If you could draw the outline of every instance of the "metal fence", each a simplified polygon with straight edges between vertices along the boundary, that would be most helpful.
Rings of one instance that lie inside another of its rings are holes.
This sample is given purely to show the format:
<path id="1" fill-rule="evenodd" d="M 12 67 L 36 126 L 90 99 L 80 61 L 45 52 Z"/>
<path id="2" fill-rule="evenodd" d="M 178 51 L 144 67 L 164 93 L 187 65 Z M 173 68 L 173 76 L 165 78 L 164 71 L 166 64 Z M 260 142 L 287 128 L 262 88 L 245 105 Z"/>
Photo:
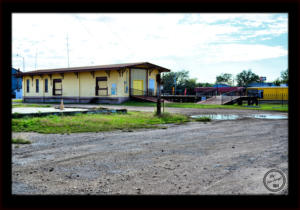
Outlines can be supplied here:
<path id="1" fill-rule="evenodd" d="M 135 96 L 151 96 L 156 97 L 157 95 L 157 91 L 155 91 L 152 89 L 148 89 L 148 91 L 141 90 L 137 89 L 130 88 L 129 93 L 130 95 Z"/>
<path id="2" fill-rule="evenodd" d="M 221 104 L 224 104 L 235 99 L 237 99 L 241 97 L 246 95 L 244 91 L 241 91 L 235 90 L 233 91 L 232 91 L 221 94 Z"/>

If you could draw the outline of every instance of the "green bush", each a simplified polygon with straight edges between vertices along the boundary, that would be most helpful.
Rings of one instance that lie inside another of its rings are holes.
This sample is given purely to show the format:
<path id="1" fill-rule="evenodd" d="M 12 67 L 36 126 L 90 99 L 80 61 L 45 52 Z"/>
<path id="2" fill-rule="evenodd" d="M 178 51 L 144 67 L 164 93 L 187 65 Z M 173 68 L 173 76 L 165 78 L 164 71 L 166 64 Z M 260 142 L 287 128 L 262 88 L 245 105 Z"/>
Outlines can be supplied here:
<path id="1" fill-rule="evenodd" d="M 19 139 L 14 139 L 13 137 L 12 142 L 12 144 L 31 144 L 31 142 L 27 140 L 21 139 L 17 138 Z"/>

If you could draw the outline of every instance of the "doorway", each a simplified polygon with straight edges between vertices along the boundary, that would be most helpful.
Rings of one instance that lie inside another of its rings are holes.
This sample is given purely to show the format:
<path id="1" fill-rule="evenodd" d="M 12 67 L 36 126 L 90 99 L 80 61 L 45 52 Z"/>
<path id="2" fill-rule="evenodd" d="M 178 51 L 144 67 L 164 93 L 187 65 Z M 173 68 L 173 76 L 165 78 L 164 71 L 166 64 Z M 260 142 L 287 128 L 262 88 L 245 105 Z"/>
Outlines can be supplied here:
<path id="1" fill-rule="evenodd" d="M 133 80 L 133 95 L 144 95 L 143 86 L 143 80 Z"/>

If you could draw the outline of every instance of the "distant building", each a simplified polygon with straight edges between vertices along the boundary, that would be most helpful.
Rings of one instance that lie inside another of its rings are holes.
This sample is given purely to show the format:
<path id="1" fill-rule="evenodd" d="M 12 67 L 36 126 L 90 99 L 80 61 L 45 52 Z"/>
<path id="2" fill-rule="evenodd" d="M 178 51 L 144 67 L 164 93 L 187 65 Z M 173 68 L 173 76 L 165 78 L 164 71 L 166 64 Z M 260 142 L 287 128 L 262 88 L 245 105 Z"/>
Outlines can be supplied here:
<path id="1" fill-rule="evenodd" d="M 244 87 L 233 87 L 227 86 L 225 87 L 196 87 L 195 90 L 196 94 L 198 97 L 203 96 L 209 97 L 226 93 L 230 93 L 230 92 L 234 95 L 239 95 L 243 94 L 243 93 L 245 89 Z"/>
<path id="2" fill-rule="evenodd" d="M 18 76 L 17 75 L 22 72 L 21 71 L 17 69 L 13 68 L 12 69 L 12 87 L 11 92 L 12 98 L 22 98 L 22 78 Z"/>
<path id="3" fill-rule="evenodd" d="M 247 86 L 250 87 L 272 87 L 276 86 L 276 85 L 272 83 L 262 82 L 258 82 L 260 83 L 254 82 L 256 83 L 251 83 Z"/>
<path id="4" fill-rule="evenodd" d="M 213 87 L 217 88 L 224 87 L 230 87 L 230 86 L 226 84 L 222 84 L 221 83 L 213 85 Z"/>
<path id="5" fill-rule="evenodd" d="M 288 87 L 279 87 L 281 86 L 269 87 L 263 86 L 261 87 L 251 87 L 247 88 L 247 92 L 250 90 L 262 90 L 263 92 L 263 97 L 258 100 L 262 101 L 267 102 L 273 103 L 272 102 L 276 103 L 281 102 L 287 103 L 288 99 Z"/>

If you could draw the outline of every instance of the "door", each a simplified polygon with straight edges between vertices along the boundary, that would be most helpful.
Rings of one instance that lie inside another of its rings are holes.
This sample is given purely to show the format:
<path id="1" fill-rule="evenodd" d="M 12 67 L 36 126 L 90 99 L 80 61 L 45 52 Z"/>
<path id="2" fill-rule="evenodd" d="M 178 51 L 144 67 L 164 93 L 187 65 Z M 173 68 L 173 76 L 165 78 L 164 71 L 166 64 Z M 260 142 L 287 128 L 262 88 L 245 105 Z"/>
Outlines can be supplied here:
<path id="1" fill-rule="evenodd" d="M 117 88 L 116 84 L 113 83 L 111 87 L 111 95 L 117 95 Z"/>
<path id="2" fill-rule="evenodd" d="M 134 80 L 133 83 L 133 95 L 144 95 L 143 92 L 143 80 Z"/>
<path id="3" fill-rule="evenodd" d="M 108 77 L 96 77 L 96 94 L 94 95 L 99 96 L 108 96 L 107 78 Z"/>
<path id="4" fill-rule="evenodd" d="M 154 79 L 149 79 L 149 94 L 150 96 L 154 96 L 155 83 Z"/>
<path id="5" fill-rule="evenodd" d="M 53 82 L 53 95 L 56 96 L 56 95 L 58 96 L 62 95 L 62 80 L 60 79 L 54 79 Z"/>

